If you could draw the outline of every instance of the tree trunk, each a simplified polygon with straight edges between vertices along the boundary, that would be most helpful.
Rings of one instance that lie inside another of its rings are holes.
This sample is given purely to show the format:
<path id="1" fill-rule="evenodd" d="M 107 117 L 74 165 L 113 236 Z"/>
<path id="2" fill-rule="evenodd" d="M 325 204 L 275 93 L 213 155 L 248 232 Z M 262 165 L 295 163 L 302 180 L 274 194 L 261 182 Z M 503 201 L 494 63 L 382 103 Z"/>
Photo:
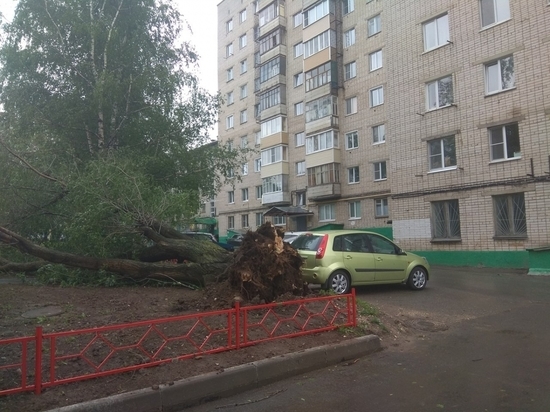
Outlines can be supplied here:
<path id="1" fill-rule="evenodd" d="M 48 262 L 95 271 L 103 270 L 123 276 L 138 279 L 152 278 L 157 279 L 170 279 L 181 282 L 186 282 L 203 285 L 220 279 L 225 270 L 231 261 L 232 254 L 214 243 L 189 239 L 167 239 L 148 228 L 142 229 L 148 238 L 153 238 L 157 241 L 156 245 L 145 250 L 142 255 L 142 261 L 137 261 L 126 259 L 108 259 L 83 256 L 57 251 L 40 246 L 0 226 L 0 242 L 4 243 L 17 249 L 23 253 L 31 255 Z M 24 265 L 22 264 L 5 263 L 0 268 L 8 265 Z M 31 262 L 39 267 L 45 262 Z"/>

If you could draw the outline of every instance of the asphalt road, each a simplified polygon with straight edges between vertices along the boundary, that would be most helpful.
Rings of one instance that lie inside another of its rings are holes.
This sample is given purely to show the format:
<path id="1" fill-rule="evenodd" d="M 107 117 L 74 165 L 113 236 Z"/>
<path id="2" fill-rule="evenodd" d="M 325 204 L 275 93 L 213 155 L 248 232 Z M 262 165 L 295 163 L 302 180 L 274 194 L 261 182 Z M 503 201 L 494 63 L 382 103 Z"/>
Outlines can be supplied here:
<path id="1" fill-rule="evenodd" d="M 420 292 L 413 292 L 399 286 L 366 287 L 358 289 L 358 297 L 376 305 L 386 313 L 408 326 L 407 339 L 394 342 L 387 336 L 387 349 L 351 364 L 327 368 L 185 410 L 186 412 L 217 411 L 262 412 L 267 411 L 338 411 L 405 412 L 451 411 L 462 412 L 550 412 L 550 276 L 529 276 L 517 271 L 501 271 L 482 269 L 439 268 L 434 269 L 427 288 Z"/>

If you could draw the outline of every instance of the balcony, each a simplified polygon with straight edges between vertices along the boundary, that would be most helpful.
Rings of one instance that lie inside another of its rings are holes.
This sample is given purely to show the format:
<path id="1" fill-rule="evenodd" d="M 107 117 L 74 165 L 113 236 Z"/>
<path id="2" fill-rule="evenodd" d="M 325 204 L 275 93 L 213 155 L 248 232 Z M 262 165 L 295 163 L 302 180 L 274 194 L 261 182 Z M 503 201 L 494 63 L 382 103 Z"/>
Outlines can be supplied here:
<path id="1" fill-rule="evenodd" d="M 305 123 L 305 131 L 306 135 L 310 135 L 316 132 L 331 128 L 334 129 L 339 129 L 339 121 L 338 116 L 330 115 L 310 122 Z"/>
<path id="2" fill-rule="evenodd" d="M 330 183 L 316 186 L 312 186 L 307 188 L 307 195 L 309 200 L 314 201 L 337 199 L 341 197 L 341 183 Z"/>
<path id="3" fill-rule="evenodd" d="M 286 19 L 283 15 L 279 15 L 264 25 L 259 28 L 260 34 L 259 32 L 260 38 L 264 36 L 266 34 L 278 27 L 286 27 Z"/>
<path id="4" fill-rule="evenodd" d="M 288 192 L 281 192 L 267 193 L 262 195 L 262 203 L 263 205 L 286 204 L 290 204 L 291 198 L 290 192 L 286 191 Z"/>

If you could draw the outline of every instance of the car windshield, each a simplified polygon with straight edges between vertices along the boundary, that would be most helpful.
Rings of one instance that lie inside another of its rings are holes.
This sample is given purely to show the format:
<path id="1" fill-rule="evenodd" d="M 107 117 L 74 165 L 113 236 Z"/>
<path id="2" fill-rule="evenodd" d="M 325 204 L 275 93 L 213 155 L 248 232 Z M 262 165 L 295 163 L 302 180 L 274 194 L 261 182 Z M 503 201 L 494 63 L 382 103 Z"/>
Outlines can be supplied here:
<path id="1" fill-rule="evenodd" d="M 304 234 L 295 239 L 292 243 L 293 247 L 298 250 L 303 250 L 316 251 L 319 247 L 321 241 L 324 235 L 310 234 Z"/>

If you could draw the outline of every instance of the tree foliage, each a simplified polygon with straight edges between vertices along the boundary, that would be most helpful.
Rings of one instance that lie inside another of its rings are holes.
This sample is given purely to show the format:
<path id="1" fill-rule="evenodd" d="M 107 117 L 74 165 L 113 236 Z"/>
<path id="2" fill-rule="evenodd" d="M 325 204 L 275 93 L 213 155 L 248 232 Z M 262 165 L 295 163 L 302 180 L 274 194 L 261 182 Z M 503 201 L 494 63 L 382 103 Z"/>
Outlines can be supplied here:
<path id="1" fill-rule="evenodd" d="M 214 195 L 224 179 L 223 171 L 241 164 L 243 152 L 211 143 L 208 131 L 216 121 L 220 98 L 201 89 L 192 69 L 197 65 L 198 55 L 185 37 L 190 33 L 182 23 L 182 17 L 170 1 L 156 0 L 39 0 L 19 0 L 12 23 L 3 23 L 0 50 L 0 102 L 2 110 L 0 123 L 0 224 L 39 244 L 70 252 L 101 257 L 133 257 L 146 245 L 138 228 L 158 221 L 176 225 L 185 224 L 199 209 L 201 197 Z"/>

